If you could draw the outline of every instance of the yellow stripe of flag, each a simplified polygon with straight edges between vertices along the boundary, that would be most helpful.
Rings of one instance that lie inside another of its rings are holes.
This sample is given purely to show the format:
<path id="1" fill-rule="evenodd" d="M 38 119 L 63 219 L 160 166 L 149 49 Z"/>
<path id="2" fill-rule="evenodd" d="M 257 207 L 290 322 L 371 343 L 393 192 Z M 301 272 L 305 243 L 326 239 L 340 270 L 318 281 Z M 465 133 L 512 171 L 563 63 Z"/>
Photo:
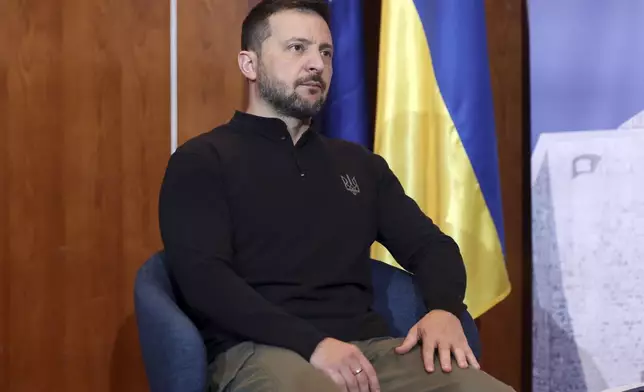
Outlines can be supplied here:
<path id="1" fill-rule="evenodd" d="M 469 158 L 441 93 L 434 70 L 431 53 L 421 19 L 412 0 L 383 0 L 379 66 L 376 126 L 374 146 L 375 152 L 384 157 L 405 188 L 407 194 L 415 200 L 429 217 L 458 243 L 465 261 L 468 279 L 465 303 L 475 319 L 510 294 L 510 285 L 505 267 L 501 242 Z M 385 248 L 375 243 L 372 249 L 372 257 L 397 267 L 401 268 Z"/>

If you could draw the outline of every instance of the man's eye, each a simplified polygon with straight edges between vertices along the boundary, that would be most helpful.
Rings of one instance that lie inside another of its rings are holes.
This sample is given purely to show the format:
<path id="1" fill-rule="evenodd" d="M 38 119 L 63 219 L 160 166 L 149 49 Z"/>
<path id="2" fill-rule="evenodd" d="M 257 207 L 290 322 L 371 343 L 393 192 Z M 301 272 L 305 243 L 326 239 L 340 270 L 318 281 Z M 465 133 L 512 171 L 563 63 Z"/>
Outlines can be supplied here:
<path id="1" fill-rule="evenodd" d="M 333 55 L 333 53 L 329 50 L 324 50 L 321 52 L 323 56 L 331 58 Z"/>
<path id="2" fill-rule="evenodd" d="M 300 44 L 294 44 L 290 46 L 290 49 L 297 52 L 300 52 L 304 50 L 304 46 Z"/>

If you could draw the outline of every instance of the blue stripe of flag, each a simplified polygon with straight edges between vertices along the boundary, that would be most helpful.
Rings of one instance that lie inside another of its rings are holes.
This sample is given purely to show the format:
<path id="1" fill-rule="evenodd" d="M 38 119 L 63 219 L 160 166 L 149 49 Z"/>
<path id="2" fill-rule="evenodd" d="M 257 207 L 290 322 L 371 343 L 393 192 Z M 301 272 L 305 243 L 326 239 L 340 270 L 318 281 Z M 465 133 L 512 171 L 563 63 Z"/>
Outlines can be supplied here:
<path id="1" fill-rule="evenodd" d="M 329 2 L 331 15 L 331 28 L 334 44 L 334 54 L 333 63 L 334 73 L 327 101 L 322 113 L 322 123 L 323 133 L 330 137 L 342 139 L 358 143 L 368 148 L 372 146 L 372 133 L 368 128 L 368 113 L 366 104 L 365 73 L 364 61 L 365 56 L 362 7 L 362 0 L 334 0 Z"/>
<path id="2" fill-rule="evenodd" d="M 434 70 L 441 93 L 472 165 L 498 233 L 502 246 L 504 245 L 504 234 L 498 160 L 488 54 L 484 4 L 482 0 L 414 0 L 415 5 L 421 19 L 431 53 Z"/>

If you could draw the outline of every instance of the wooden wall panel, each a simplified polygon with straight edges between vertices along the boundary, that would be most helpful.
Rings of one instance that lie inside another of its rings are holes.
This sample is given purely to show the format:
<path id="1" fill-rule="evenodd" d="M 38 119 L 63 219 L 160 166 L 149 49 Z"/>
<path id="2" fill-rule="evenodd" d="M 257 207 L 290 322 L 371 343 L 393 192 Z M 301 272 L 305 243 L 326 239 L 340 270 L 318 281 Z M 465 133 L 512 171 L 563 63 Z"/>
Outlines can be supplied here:
<path id="1" fill-rule="evenodd" d="M 524 54 L 527 50 L 525 30 L 525 4 L 523 0 L 485 0 L 488 31 L 488 41 L 499 155 L 504 217 L 507 266 L 513 288 L 510 296 L 480 318 L 481 336 L 484 346 L 482 363 L 488 371 L 511 385 L 518 391 L 530 391 L 530 324 L 526 322 L 530 312 L 530 299 L 529 208 L 529 177 L 526 169 L 529 156 L 525 152 L 528 135 L 526 121 L 528 112 L 525 97 L 527 86 L 527 65 Z"/>
<path id="2" fill-rule="evenodd" d="M 60 265 L 59 248 L 64 242 L 62 199 L 60 191 L 60 179 L 62 167 L 61 102 L 57 99 L 61 91 L 61 63 L 59 54 L 62 40 L 60 1 L 29 3 L 8 2 L 2 35 L 4 86 L 4 115 L 1 120 L 6 142 L 4 146 L 8 165 L 1 174 L 5 181 L 2 191 L 7 199 L 2 227 L 6 240 L 3 260 L 7 297 L 0 322 L 4 325 L 5 333 L 3 345 L 6 361 L 7 389 L 11 392 L 42 389 L 52 386 L 58 391 L 63 386 L 56 374 L 63 374 L 64 366 L 58 353 L 63 352 L 64 320 L 59 315 L 64 312 L 64 298 L 61 293 L 65 286 Z M 21 16 L 12 18 L 8 15 Z"/>
<path id="3" fill-rule="evenodd" d="M 369 114 L 369 129 L 375 130 L 377 98 L 378 76 L 379 51 L 380 39 L 381 4 L 381 0 L 363 0 L 363 19 L 365 42 L 365 65 L 366 91 L 368 103 L 367 103 Z"/>
<path id="4" fill-rule="evenodd" d="M 9 153 L 8 143 L 9 139 L 9 133 L 7 129 L 8 107 L 8 73 L 10 48 L 8 42 L 14 35 L 14 24 L 10 23 L 9 13 L 12 8 L 10 3 L 6 1 L 0 1 L 0 391 L 9 391 L 9 326 L 6 320 L 9 315 L 9 306 L 10 282 L 8 257 L 9 253 L 8 246 L 9 240 L 8 229 L 9 197 L 8 193 L 9 173 L 8 169 Z"/>
<path id="5" fill-rule="evenodd" d="M 0 13 L 0 79 L 0 126 L 3 132 L 2 198 L 2 262 L 2 312 L 1 319 L 2 391 L 141 391 L 147 388 L 139 352 L 132 297 L 133 281 L 137 267 L 160 246 L 157 221 L 158 190 L 169 151 L 169 4 L 145 0 L 36 0 L 2 2 Z"/>
<path id="6" fill-rule="evenodd" d="M 246 101 L 246 85 L 237 65 L 237 55 L 240 50 L 241 32 L 241 24 L 249 9 L 249 3 L 245 1 L 215 0 L 185 0 L 178 3 L 178 138 L 180 144 L 190 138 L 207 131 L 229 120 L 236 109 L 244 109 Z"/>

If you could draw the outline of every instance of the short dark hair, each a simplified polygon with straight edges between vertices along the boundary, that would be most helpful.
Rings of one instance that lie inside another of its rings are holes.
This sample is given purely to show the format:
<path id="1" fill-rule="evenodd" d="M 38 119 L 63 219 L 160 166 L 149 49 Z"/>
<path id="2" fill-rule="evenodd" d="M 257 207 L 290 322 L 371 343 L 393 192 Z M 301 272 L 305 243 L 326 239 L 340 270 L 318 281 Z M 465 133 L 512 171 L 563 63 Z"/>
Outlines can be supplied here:
<path id="1" fill-rule="evenodd" d="M 289 10 L 296 10 L 316 14 L 323 18 L 329 26 L 329 12 L 327 0 L 263 0 L 248 13 L 242 24 L 241 45 L 242 50 L 250 50 L 259 53 L 262 44 L 270 35 L 269 17 L 279 12 Z"/>

